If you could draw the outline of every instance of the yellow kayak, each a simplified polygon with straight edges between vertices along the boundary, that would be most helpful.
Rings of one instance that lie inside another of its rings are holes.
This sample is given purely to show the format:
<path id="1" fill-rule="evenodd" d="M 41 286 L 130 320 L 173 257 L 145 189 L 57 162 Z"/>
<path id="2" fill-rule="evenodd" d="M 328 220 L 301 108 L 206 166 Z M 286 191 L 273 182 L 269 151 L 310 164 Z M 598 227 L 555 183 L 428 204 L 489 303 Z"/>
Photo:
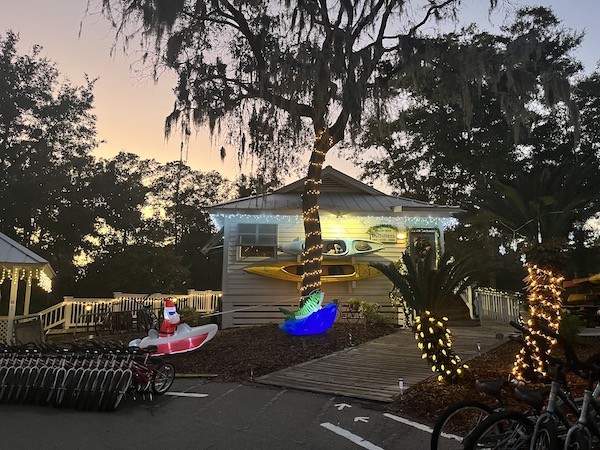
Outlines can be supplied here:
<path id="1" fill-rule="evenodd" d="M 358 263 L 327 261 L 323 261 L 321 283 L 333 282 L 354 281 L 377 276 L 381 274 L 378 270 L 364 263 Z M 281 262 L 266 266 L 252 266 L 243 269 L 248 273 L 284 280 L 298 282 L 302 281 L 302 262 Z"/>
<path id="2" fill-rule="evenodd" d="M 596 284 L 600 284 L 600 273 L 599 273 L 588 277 L 584 278 L 575 279 L 563 282 L 563 286 L 564 288 L 573 287 L 580 284 L 589 282 L 590 283 Z"/>
<path id="3" fill-rule="evenodd" d="M 592 304 L 600 301 L 600 294 L 596 293 L 584 293 L 580 294 L 570 294 L 567 299 L 567 304 L 579 304 L 588 303 Z"/>

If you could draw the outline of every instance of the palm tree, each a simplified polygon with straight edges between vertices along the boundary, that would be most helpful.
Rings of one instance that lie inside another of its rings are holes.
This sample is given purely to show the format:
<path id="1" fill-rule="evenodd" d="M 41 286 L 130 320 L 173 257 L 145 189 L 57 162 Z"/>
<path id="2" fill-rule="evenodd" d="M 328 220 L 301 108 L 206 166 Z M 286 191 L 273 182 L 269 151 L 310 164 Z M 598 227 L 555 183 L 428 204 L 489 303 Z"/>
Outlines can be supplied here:
<path id="1" fill-rule="evenodd" d="M 460 357 L 453 352 L 452 345 L 451 331 L 447 328 L 447 318 L 443 316 L 443 310 L 450 300 L 460 293 L 465 287 L 472 283 L 476 273 L 473 269 L 474 265 L 472 258 L 463 258 L 455 262 L 447 252 L 441 255 L 437 268 L 433 267 L 433 252 L 429 251 L 424 258 L 416 260 L 411 257 L 408 252 L 403 253 L 401 269 L 393 264 L 386 265 L 378 263 L 370 264 L 389 278 L 394 285 L 396 295 L 400 295 L 407 304 L 416 311 L 417 316 L 413 328 L 418 345 L 422 353 L 422 358 L 427 360 L 433 372 L 438 372 L 438 380 L 455 381 L 460 377 L 467 366 L 460 364 Z"/>
<path id="2" fill-rule="evenodd" d="M 561 297 L 563 276 L 567 255 L 566 242 L 575 222 L 584 220 L 594 213 L 590 207 L 597 203 L 600 192 L 600 185 L 597 176 L 598 170 L 596 157 L 595 156 L 578 161 L 565 161 L 555 166 L 535 167 L 529 172 L 522 172 L 511 180 L 491 181 L 491 191 L 481 194 L 481 206 L 487 213 L 487 218 L 494 220 L 525 240 L 526 267 L 528 274 L 526 278 L 530 315 L 528 325 L 532 334 L 526 338 L 526 345 L 517 356 L 513 370 L 514 377 L 520 381 L 532 380 L 537 372 L 543 376 L 547 375 L 546 355 L 552 350 L 557 341 L 544 335 L 539 326 L 543 325 L 557 332 L 561 316 Z M 532 355 L 533 364 L 529 364 L 524 357 L 528 353 Z"/>

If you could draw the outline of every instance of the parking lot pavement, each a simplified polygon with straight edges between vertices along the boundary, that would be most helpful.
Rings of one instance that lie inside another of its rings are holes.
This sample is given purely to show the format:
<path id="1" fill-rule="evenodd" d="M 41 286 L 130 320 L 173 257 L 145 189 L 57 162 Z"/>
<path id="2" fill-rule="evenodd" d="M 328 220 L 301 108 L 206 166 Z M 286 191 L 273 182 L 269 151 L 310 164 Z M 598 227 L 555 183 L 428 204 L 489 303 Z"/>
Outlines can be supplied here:
<path id="1" fill-rule="evenodd" d="M 202 449 L 354 449 L 358 448 L 418 450 L 428 448 L 430 435 L 414 426 L 401 423 L 380 409 L 346 398 L 251 384 L 221 383 L 190 379 L 177 379 L 168 394 L 154 399 L 127 399 L 114 413 L 105 413 L 23 405 L 0 405 L 0 430 L 4 448 L 19 449 L 41 448 L 48 449 L 122 449 L 128 448 L 160 449 L 172 447 Z"/>

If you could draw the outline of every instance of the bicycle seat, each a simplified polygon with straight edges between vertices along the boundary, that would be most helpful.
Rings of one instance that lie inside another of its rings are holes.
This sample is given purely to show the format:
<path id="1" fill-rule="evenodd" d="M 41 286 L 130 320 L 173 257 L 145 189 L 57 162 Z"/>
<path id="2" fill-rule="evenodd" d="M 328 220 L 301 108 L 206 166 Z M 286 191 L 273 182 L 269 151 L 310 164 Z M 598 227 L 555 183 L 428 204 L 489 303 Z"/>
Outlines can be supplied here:
<path id="1" fill-rule="evenodd" d="M 543 407 L 548 396 L 550 391 L 550 387 L 546 386 L 538 388 L 529 388 L 522 386 L 516 386 L 514 390 L 515 398 L 519 401 L 525 403 L 533 408 L 537 411 L 540 411 Z"/>
<path id="2" fill-rule="evenodd" d="M 502 388 L 509 383 L 504 379 L 490 380 L 484 380 L 476 379 L 475 382 L 475 386 L 478 391 L 492 396 L 499 397 L 501 394 Z"/>

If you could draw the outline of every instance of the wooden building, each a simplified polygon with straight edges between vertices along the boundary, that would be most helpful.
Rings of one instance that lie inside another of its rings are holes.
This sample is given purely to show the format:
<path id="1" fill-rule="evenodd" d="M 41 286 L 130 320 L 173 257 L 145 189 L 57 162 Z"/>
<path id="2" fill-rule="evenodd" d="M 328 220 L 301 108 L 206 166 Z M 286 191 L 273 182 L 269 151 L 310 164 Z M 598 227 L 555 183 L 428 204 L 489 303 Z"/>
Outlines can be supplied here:
<path id="1" fill-rule="evenodd" d="M 331 269 L 333 275 L 346 273 L 349 266 L 359 267 L 358 274 L 350 281 L 325 282 L 321 288 L 325 294 L 325 302 L 337 299 L 343 305 L 350 298 L 379 302 L 382 306 L 382 312 L 393 312 L 388 295 L 392 284 L 382 275 L 366 278 L 359 277 L 366 264 L 372 261 L 387 263 L 398 260 L 403 252 L 408 249 L 414 254 L 423 251 L 441 252 L 444 247 L 444 230 L 456 222 L 453 216 L 461 210 L 457 207 L 437 205 L 385 194 L 328 166 L 323 169 L 321 193 L 319 199 L 322 234 L 324 240 L 336 240 L 351 239 L 377 241 L 384 247 L 377 251 L 337 257 L 325 255 L 325 263 L 337 266 Z M 301 179 L 269 194 L 238 199 L 212 206 L 208 211 L 223 235 L 223 281 L 222 286 L 223 328 L 273 322 L 280 323 L 285 319 L 278 307 L 295 308 L 299 301 L 299 282 L 274 277 L 265 267 L 299 264 L 301 256 L 283 252 L 280 247 L 304 239 L 301 206 L 301 194 L 305 182 Z"/>

